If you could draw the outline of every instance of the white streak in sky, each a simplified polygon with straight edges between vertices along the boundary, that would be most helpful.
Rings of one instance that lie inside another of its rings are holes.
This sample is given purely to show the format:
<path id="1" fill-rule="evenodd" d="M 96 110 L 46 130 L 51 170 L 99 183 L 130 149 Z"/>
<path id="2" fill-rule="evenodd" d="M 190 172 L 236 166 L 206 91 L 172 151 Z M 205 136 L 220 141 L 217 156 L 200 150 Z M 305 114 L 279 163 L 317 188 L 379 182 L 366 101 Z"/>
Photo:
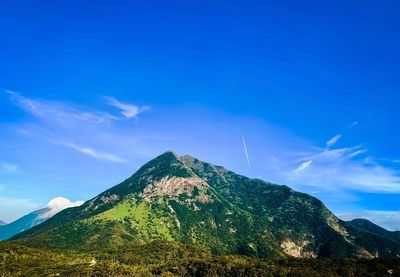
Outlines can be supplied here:
<path id="1" fill-rule="evenodd" d="M 296 173 L 303 171 L 309 167 L 311 166 L 309 165 L 311 165 L 313 161 L 312 160 L 308 160 L 310 161 L 303 162 L 299 167 L 294 170 L 295 174 Z"/>
<path id="2" fill-rule="evenodd" d="M 339 134 L 333 137 L 329 140 L 326 143 L 327 148 L 329 148 L 336 144 L 341 138 L 343 136 Z"/>
<path id="3" fill-rule="evenodd" d="M 350 129 L 358 125 L 359 123 L 360 122 L 357 121 L 353 122 L 350 126 L 349 124 L 348 129 Z"/>
<path id="4" fill-rule="evenodd" d="M 248 153 L 246 144 L 245 139 L 243 134 L 242 133 L 242 137 L 244 149 L 247 160 L 247 162 L 250 169 L 250 162 Z"/>

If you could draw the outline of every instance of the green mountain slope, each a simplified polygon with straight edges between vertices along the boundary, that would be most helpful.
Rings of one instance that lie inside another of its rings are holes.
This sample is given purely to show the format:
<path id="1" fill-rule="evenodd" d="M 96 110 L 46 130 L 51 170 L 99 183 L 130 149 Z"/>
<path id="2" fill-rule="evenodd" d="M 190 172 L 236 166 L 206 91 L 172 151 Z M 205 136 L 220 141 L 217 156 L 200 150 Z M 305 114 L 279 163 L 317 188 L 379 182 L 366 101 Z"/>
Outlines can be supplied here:
<path id="1" fill-rule="evenodd" d="M 378 235 L 384 238 L 393 240 L 399 243 L 400 243 L 400 232 L 398 231 L 392 232 L 385 229 L 377 225 L 366 219 L 355 219 L 348 222 L 347 221 L 348 226 L 350 226 L 361 230 L 367 232 L 377 235 Z"/>
<path id="2" fill-rule="evenodd" d="M 230 253 L 264 257 L 333 257 L 350 256 L 363 257 L 386 256 L 391 257 L 400 254 L 400 244 L 390 239 L 350 226 L 336 218 L 319 200 L 309 195 L 297 192 L 289 188 L 238 175 L 221 167 L 202 162 L 190 156 L 177 157 L 173 152 L 166 152 L 145 165 L 129 178 L 78 207 L 65 210 L 43 223 L 13 238 L 30 246 L 64 249 L 83 250 L 118 250 L 135 247 L 156 240 L 173 241 L 188 244 L 201 245 L 216 254 L 226 254 Z M 374 243 L 365 243 L 365 238 Z"/>

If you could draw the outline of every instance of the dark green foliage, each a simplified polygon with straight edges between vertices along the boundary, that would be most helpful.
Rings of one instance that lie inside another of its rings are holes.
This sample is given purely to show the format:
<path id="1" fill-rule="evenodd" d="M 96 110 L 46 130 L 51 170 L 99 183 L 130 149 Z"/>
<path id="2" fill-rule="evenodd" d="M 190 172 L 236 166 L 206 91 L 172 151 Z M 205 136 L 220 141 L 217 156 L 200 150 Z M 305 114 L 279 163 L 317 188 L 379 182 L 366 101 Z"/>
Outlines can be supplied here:
<path id="1" fill-rule="evenodd" d="M 275 185 L 258 179 L 251 179 L 231 172 L 222 167 L 202 162 L 190 156 L 178 157 L 173 152 L 167 152 L 146 164 L 128 179 L 104 192 L 79 207 L 64 210 L 45 222 L 13 238 L 19 242 L 31 246 L 53 249 L 77 250 L 90 252 L 95 250 L 110 251 L 117 251 L 123 248 L 132 249 L 156 240 L 174 241 L 179 243 L 199 245 L 217 255 L 237 254 L 266 258 L 283 258 L 293 255 L 303 257 L 397 257 L 400 253 L 400 242 L 393 239 L 394 233 L 377 229 L 344 222 L 335 217 L 324 205 L 321 201 L 309 195 L 297 192 L 286 186 Z M 188 189 L 191 184 L 163 182 L 163 186 L 168 186 L 164 194 L 159 195 L 151 185 L 161 180 L 169 180 L 179 178 L 200 180 L 192 190 Z M 150 187 L 153 196 L 145 198 L 142 193 Z M 176 188 L 180 190 L 179 195 L 172 193 Z"/>
<path id="2" fill-rule="evenodd" d="M 399 231 L 393 232 L 391 232 L 375 224 L 368 220 L 364 219 L 354 219 L 354 220 L 344 223 L 348 226 L 350 226 L 359 229 L 363 231 L 369 232 L 373 234 L 381 236 L 381 237 L 390 239 L 400 243 L 400 233 Z"/>
<path id="3" fill-rule="evenodd" d="M 378 257 L 394 256 L 393 253 L 399 253 L 399 243 L 395 236 L 395 232 L 390 232 L 378 226 L 373 226 L 370 230 L 359 227 L 354 227 L 353 223 L 350 222 L 350 224 L 345 224 L 347 225 L 347 229 L 355 239 L 355 243 L 366 249 L 367 249 Z M 371 221 L 370 224 L 374 225 Z M 375 229 L 373 227 L 379 227 Z"/>
<path id="4" fill-rule="evenodd" d="M 133 249 L 121 249 L 117 252 L 109 253 L 96 252 L 90 253 L 83 253 L 67 251 L 54 251 L 30 248 L 7 242 L 0 242 L 0 276 L 6 277 L 28 276 L 32 277 L 39 276 L 63 276 L 67 277 L 84 276 L 197 276 L 300 276 L 308 277 L 313 276 L 367 276 L 400 276 L 400 259 L 376 259 L 372 260 L 340 259 L 295 259 L 275 260 L 250 258 L 242 256 L 214 256 L 205 250 L 198 247 L 170 242 L 156 241 Z M 94 257 L 96 264 L 90 265 Z"/>

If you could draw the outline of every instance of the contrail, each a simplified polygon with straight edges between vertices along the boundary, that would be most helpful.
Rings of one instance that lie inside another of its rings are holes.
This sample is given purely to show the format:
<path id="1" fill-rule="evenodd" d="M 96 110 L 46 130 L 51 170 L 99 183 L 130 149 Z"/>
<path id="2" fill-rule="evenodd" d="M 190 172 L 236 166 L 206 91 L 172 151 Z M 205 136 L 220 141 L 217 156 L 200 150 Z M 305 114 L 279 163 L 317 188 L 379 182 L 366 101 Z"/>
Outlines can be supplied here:
<path id="1" fill-rule="evenodd" d="M 247 160 L 247 162 L 250 169 L 250 162 L 248 153 L 246 144 L 245 139 L 243 134 L 242 132 L 242 137 L 244 149 Z"/>

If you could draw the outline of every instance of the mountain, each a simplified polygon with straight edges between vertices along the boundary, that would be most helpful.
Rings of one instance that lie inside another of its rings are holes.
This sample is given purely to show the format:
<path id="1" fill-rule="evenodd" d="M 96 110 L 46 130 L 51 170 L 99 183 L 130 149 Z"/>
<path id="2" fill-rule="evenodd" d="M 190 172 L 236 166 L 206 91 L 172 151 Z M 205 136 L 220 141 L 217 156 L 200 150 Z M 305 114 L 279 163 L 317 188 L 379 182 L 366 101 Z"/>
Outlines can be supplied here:
<path id="1" fill-rule="evenodd" d="M 222 167 L 200 161 L 190 156 L 177 157 L 173 152 L 166 152 L 146 164 L 130 177 L 121 183 L 109 189 L 78 207 L 66 209 L 43 223 L 12 238 L 26 245 L 46 248 L 91 251 L 95 250 L 112 251 L 131 249 L 158 240 L 200 245 L 216 254 L 240 254 L 263 257 L 342 257 L 346 256 L 371 258 L 376 257 L 393 257 L 400 254 L 400 243 L 352 225 L 340 220 L 316 198 L 293 190 L 286 186 L 272 184 L 258 179 L 251 179 L 237 174 Z"/>
<path id="2" fill-rule="evenodd" d="M 391 232 L 377 225 L 366 219 L 355 219 L 346 223 L 352 227 L 357 228 L 363 231 L 375 234 L 385 238 L 393 240 L 396 242 L 400 243 L 400 231 Z"/>
<path id="3" fill-rule="evenodd" d="M 19 233 L 29 229 L 41 223 L 50 218 L 62 210 L 66 208 L 78 206 L 84 203 L 81 201 L 72 202 L 66 198 L 60 197 L 56 197 L 48 202 L 46 207 L 30 213 L 20 218 L 13 222 L 6 225 L 0 226 L 0 240 L 6 240 Z"/>
<path id="4" fill-rule="evenodd" d="M 43 216 L 44 215 L 50 210 L 49 208 L 45 208 L 33 212 L 20 218 L 13 222 L 3 226 L 0 226 L 0 240 L 5 240 L 19 233 L 29 229 L 34 226 L 39 224 L 46 220 L 48 218 Z"/>
<path id="5" fill-rule="evenodd" d="M 0 220 L 0 226 L 3 226 L 7 224 L 8 223 L 3 222 L 5 221 Z"/>

